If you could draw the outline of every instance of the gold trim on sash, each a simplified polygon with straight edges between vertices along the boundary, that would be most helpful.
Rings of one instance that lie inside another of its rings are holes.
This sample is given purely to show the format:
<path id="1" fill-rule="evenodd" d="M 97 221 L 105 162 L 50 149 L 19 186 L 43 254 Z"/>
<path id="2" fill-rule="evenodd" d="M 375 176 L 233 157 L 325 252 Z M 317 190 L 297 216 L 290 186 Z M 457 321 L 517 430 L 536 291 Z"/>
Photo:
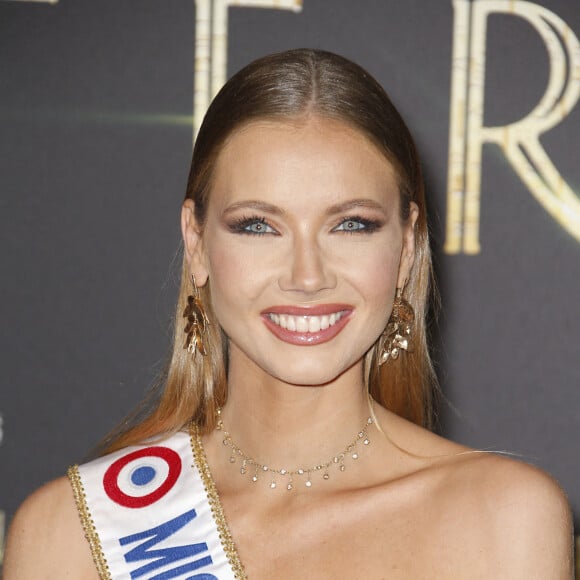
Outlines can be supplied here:
<path id="1" fill-rule="evenodd" d="M 202 480 L 215 522 L 217 526 L 222 546 L 237 580 L 248 580 L 243 566 L 240 560 L 226 520 L 219 496 L 208 465 L 206 456 L 202 445 L 197 426 L 193 423 L 190 428 L 190 439 L 195 463 L 201 475 Z"/>
<path id="2" fill-rule="evenodd" d="M 67 475 L 71 483 L 77 508 L 85 535 L 90 547 L 94 562 L 101 580 L 113 580 L 104 554 L 98 534 L 87 504 L 85 492 L 82 483 L 77 465 L 73 465 L 67 470 Z"/>

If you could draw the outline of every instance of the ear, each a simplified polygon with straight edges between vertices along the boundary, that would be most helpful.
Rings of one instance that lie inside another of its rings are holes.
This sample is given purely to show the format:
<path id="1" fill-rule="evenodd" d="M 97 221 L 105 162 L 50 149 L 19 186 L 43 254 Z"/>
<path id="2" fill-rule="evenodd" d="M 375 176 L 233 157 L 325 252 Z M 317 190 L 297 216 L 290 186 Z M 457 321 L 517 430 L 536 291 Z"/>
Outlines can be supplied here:
<path id="1" fill-rule="evenodd" d="M 410 277 L 410 273 L 415 259 L 415 227 L 419 214 L 419 208 L 415 202 L 411 202 L 409 217 L 403 228 L 403 239 L 397 284 L 397 288 L 403 288 Z"/>
<path id="2" fill-rule="evenodd" d="M 181 217 L 181 226 L 184 245 L 185 258 L 190 272 L 195 278 L 197 286 L 202 287 L 207 281 L 209 274 L 204 246 L 204 242 L 202 234 L 202 229 L 197 222 L 195 215 L 195 205 L 192 199 L 186 199 L 182 206 Z"/>

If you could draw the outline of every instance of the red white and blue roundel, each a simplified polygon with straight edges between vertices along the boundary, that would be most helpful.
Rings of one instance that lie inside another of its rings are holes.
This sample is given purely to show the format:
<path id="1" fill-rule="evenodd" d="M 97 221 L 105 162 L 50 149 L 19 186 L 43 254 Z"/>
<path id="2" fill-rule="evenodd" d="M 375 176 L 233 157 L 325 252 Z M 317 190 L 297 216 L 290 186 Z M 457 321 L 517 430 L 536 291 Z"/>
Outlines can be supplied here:
<path id="1" fill-rule="evenodd" d="M 123 456 L 110 465 L 103 478 L 103 485 L 106 493 L 111 500 L 122 506 L 130 508 L 141 508 L 149 506 L 159 500 L 171 490 L 179 477 L 182 468 L 181 457 L 169 447 L 155 446 L 138 450 Z"/>

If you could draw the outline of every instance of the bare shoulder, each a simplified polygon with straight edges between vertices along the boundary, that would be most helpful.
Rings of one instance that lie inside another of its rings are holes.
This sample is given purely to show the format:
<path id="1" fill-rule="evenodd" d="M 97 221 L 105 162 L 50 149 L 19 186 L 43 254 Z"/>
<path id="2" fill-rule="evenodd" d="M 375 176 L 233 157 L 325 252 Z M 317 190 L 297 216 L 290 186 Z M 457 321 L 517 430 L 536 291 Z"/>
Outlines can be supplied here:
<path id="1" fill-rule="evenodd" d="M 485 553 L 485 559 L 477 562 L 482 577 L 520 579 L 541 579 L 568 580 L 572 577 L 573 563 L 573 539 L 571 511 L 564 491 L 552 477 L 538 468 L 521 461 L 491 453 L 468 450 L 447 461 L 442 469 L 445 473 L 441 480 L 445 485 L 442 504 L 446 510 L 455 509 L 457 540 L 474 557 Z"/>
<path id="2" fill-rule="evenodd" d="M 440 437 L 421 428 L 390 417 L 390 424 L 397 446 L 410 451 L 410 481 L 418 481 L 422 484 L 416 488 L 424 491 L 420 512 L 425 514 L 423 525 L 432 538 L 441 537 L 445 546 L 437 546 L 438 554 L 446 548 L 450 548 L 449 562 L 456 572 L 465 566 L 465 577 L 558 580 L 572 578 L 573 533 L 571 512 L 567 498 L 560 485 L 550 475 L 534 466 L 508 456 L 471 449 Z M 459 572 L 455 577 L 463 577 Z"/>
<path id="3" fill-rule="evenodd" d="M 514 568 L 514 574 L 519 568 L 527 570 L 527 578 L 570 578 L 572 571 L 572 544 L 573 540 L 571 512 L 566 495 L 557 482 L 545 472 L 529 464 L 489 453 L 475 461 L 466 463 L 465 469 L 472 471 L 470 478 L 473 482 L 478 496 L 494 506 L 490 523 L 493 527 L 499 553 L 506 550 L 508 545 Z"/>
<path id="4" fill-rule="evenodd" d="M 549 474 L 534 466 L 505 454 L 477 450 L 458 444 L 399 418 L 389 418 L 393 436 L 387 435 L 402 453 L 417 460 L 409 463 L 416 469 L 433 472 L 434 478 L 441 483 L 441 493 L 447 490 L 455 497 L 465 495 L 478 501 L 489 500 L 494 503 L 494 511 L 498 518 L 525 517 L 530 519 L 552 517 L 556 522 L 568 524 L 570 520 L 570 512 L 567 499 L 561 487 Z M 520 511 L 525 507 L 525 515 Z"/>
<path id="5" fill-rule="evenodd" d="M 85 537 L 76 508 L 74 497 L 68 478 L 62 477 L 41 487 L 27 498 L 19 508 L 13 520 L 8 534 L 4 567 L 4 580 L 24 580 L 42 578 L 97 578 L 88 544 Z"/>

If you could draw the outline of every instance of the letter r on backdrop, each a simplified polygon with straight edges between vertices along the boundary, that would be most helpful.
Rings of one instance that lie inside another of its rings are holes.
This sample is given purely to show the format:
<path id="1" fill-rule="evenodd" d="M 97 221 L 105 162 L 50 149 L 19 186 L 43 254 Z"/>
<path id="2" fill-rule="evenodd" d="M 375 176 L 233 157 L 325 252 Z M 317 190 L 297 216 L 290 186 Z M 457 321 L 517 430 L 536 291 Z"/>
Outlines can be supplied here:
<path id="1" fill-rule="evenodd" d="M 520 0 L 453 0 L 455 20 L 454 25 L 447 196 L 446 253 L 476 254 L 480 252 L 479 238 L 482 146 L 486 143 L 494 143 L 500 147 L 508 161 L 534 197 L 555 220 L 580 242 L 580 199 L 560 174 L 540 143 L 540 136 L 563 120 L 574 107 L 580 96 L 580 43 L 572 30 L 559 16 L 537 4 Z M 548 85 L 542 98 L 529 115 L 509 125 L 489 127 L 483 125 L 487 20 L 491 13 L 506 13 L 526 19 L 542 37 L 548 52 L 550 69 Z"/>

